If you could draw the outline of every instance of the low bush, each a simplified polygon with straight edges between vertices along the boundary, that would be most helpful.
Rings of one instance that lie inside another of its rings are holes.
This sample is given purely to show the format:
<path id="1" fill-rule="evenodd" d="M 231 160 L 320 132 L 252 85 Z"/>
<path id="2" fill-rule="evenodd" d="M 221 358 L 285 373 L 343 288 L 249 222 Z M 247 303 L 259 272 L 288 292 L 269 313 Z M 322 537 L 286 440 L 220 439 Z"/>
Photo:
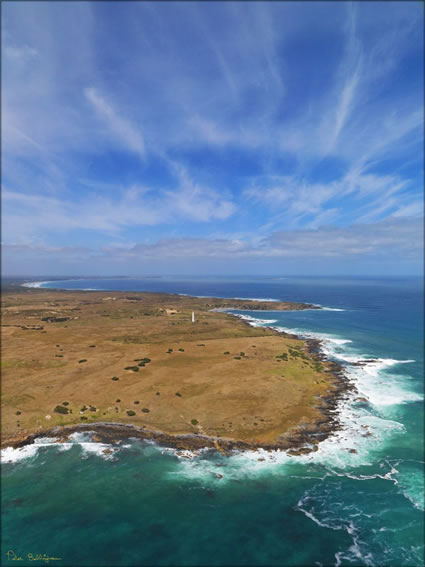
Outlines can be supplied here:
<path id="1" fill-rule="evenodd" d="M 115 376 L 113 377 L 112 378 L 113 381 L 118 381 L 119 379 L 120 378 Z"/>
<path id="2" fill-rule="evenodd" d="M 144 413 L 148 413 L 151 411 L 147 408 L 142 408 L 142 412 Z"/>
<path id="3" fill-rule="evenodd" d="M 59 405 L 55 407 L 54 411 L 57 413 L 64 414 L 68 414 L 69 412 L 69 410 L 67 408 L 60 405 Z"/>
<path id="4" fill-rule="evenodd" d="M 184 352 L 184 349 L 183 348 L 179 348 L 178 351 L 180 352 Z"/>
<path id="5" fill-rule="evenodd" d="M 137 405 L 138 404 L 141 402 L 137 400 L 133 402 L 133 403 Z"/>
<path id="6" fill-rule="evenodd" d="M 19 411 L 16 411 L 16 415 L 21 415 L 21 411 L 17 410 Z"/>
<path id="7" fill-rule="evenodd" d="M 225 355 L 229 355 L 231 353 L 229 351 L 225 351 L 223 354 Z"/>
<path id="8" fill-rule="evenodd" d="M 68 406 L 69 404 L 70 403 L 66 401 L 61 404 L 64 406 Z"/>
<path id="9" fill-rule="evenodd" d="M 87 362 L 87 359 L 81 359 L 77 362 L 82 363 Z"/>
<path id="10" fill-rule="evenodd" d="M 132 410 L 127 410 L 127 412 L 126 412 L 128 416 L 135 416 L 136 414 L 137 413 Z"/>
<path id="11" fill-rule="evenodd" d="M 235 358 L 233 359 L 241 360 L 241 356 L 236 356 L 232 358 Z"/>
<path id="12" fill-rule="evenodd" d="M 139 371 L 139 367 L 137 366 L 128 366 L 123 369 L 135 372 L 138 372 Z"/>
<path id="13" fill-rule="evenodd" d="M 192 425 L 196 425 L 198 424 L 198 420 L 194 419 L 192 419 L 191 422 Z"/>
<path id="14" fill-rule="evenodd" d="M 178 397 L 182 397 L 182 394 L 178 392 L 177 391 L 175 395 Z"/>

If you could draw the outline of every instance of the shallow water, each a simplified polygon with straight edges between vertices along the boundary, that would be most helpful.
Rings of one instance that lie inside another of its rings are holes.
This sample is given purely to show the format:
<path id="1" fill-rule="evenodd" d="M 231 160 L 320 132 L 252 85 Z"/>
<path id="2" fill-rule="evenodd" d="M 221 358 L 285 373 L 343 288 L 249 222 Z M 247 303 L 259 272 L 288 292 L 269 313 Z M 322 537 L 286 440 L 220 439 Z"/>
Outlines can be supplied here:
<path id="1" fill-rule="evenodd" d="M 180 453 L 133 439 L 113 447 L 113 455 L 102 453 L 107 446 L 92 442 L 88 434 L 74 434 L 72 443 L 57 444 L 52 440 L 42 440 L 35 446 L 3 452 L 2 479 L 3 518 L 2 553 L 12 549 L 24 558 L 20 565 L 35 564 L 24 557 L 29 553 L 61 557 L 56 565 L 341 565 L 414 566 L 423 564 L 424 457 L 423 436 L 423 291 L 421 279 L 370 279 L 300 278 L 249 280 L 224 280 L 79 280 L 71 283 L 79 288 L 138 289 L 227 297 L 273 298 L 317 303 L 331 309 L 285 312 L 266 312 L 237 312 L 255 324 L 271 326 L 322 338 L 326 354 L 346 365 L 359 391 L 340 406 L 343 429 L 319 445 L 318 452 L 294 458 L 282 452 L 250 452 L 226 458 L 216 452 Z M 351 366 L 352 362 L 374 359 L 362 366 Z M 368 403 L 356 401 L 358 397 L 366 398 Z"/>

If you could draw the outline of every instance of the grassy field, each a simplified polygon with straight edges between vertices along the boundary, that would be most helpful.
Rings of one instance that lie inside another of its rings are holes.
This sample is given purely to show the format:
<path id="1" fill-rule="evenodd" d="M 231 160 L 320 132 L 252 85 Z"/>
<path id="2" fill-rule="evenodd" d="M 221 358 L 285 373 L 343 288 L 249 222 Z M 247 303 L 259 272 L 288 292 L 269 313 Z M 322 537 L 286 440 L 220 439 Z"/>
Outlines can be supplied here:
<path id="1" fill-rule="evenodd" d="M 171 434 L 197 433 L 259 443 L 272 443 L 291 428 L 317 419 L 320 415 L 314 403 L 333 387 L 331 374 L 327 372 L 326 363 L 319 363 L 308 354 L 303 341 L 281 336 L 268 329 L 252 327 L 227 313 L 209 311 L 214 308 L 270 309 L 270 304 L 232 300 L 219 300 L 148 293 L 64 292 L 31 288 L 24 293 L 4 293 L 2 301 L 2 445 L 6 445 L 11 439 L 55 426 L 79 423 L 118 422 L 145 426 Z M 276 303 L 274 309 L 302 308 L 300 305 Z M 195 311 L 196 323 L 191 322 L 191 312 Z"/>

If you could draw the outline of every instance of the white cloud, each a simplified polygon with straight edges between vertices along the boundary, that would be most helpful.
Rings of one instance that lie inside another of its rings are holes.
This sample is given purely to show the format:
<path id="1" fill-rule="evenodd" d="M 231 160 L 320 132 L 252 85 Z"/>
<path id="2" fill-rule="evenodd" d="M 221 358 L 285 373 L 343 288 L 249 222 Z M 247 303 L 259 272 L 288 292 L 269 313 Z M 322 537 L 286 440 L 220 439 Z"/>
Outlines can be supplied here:
<path id="1" fill-rule="evenodd" d="M 399 257 L 400 261 L 409 260 L 421 261 L 423 252 L 423 218 L 392 218 L 376 223 L 337 228 L 328 226 L 315 229 L 283 231 L 270 234 L 254 245 L 242 239 L 231 239 L 183 238 L 161 239 L 151 244 L 126 244 L 114 243 L 97 250 L 81 247 L 57 247 L 38 245 L 5 245 L 5 251 L 29 254 L 35 256 L 80 255 L 80 259 L 89 258 L 107 259 L 111 262 L 121 262 L 152 259 L 177 261 L 181 259 L 204 260 L 215 258 L 228 259 L 236 263 L 244 259 L 280 258 L 285 259 L 337 260 L 351 258 L 361 258 L 363 262 L 373 258 L 379 267 L 379 262 Z"/>
<path id="2" fill-rule="evenodd" d="M 139 130 L 133 126 L 131 122 L 120 115 L 93 87 L 85 89 L 85 96 L 93 106 L 98 114 L 104 120 L 107 127 L 113 136 L 117 137 L 119 141 L 125 145 L 125 147 L 138 154 L 144 159 L 145 153 L 145 145 L 143 137 Z"/>

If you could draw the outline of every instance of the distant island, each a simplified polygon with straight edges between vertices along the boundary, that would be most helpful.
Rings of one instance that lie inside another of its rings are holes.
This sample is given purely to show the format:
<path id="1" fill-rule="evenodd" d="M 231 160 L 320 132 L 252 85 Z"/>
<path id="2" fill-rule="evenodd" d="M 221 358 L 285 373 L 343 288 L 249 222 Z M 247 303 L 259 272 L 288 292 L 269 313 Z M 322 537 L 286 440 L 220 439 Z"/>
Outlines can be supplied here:
<path id="1" fill-rule="evenodd" d="M 11 286 L 4 289 L 2 301 L 3 379 L 2 423 L 1 446 L 19 446 L 32 442 L 37 436 L 54 436 L 63 441 L 73 432 L 83 429 L 94 431 L 99 438 L 113 442 L 129 436 L 155 440 L 163 445 L 185 449 L 212 447 L 225 452 L 238 448 L 286 449 L 297 452 L 314 450 L 319 442 L 330 434 L 336 425 L 333 409 L 349 386 L 339 366 L 321 356 L 318 341 L 309 341 L 265 327 L 255 327 L 225 311 L 233 309 L 254 311 L 318 309 L 312 304 L 193 297 L 160 293 L 132 292 L 65 291 Z"/>

